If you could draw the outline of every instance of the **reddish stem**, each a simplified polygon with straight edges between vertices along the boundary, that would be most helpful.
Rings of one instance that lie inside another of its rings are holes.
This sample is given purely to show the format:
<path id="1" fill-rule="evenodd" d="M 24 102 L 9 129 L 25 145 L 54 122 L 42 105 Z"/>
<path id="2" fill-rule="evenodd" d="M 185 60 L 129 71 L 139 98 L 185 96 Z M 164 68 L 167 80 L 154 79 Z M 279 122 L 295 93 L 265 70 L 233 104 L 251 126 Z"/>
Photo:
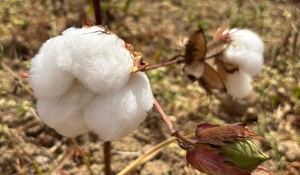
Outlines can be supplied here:
<path id="1" fill-rule="evenodd" d="M 111 166 L 110 168 L 111 162 L 111 157 L 110 153 L 111 147 L 111 142 L 109 141 L 105 142 L 104 143 L 104 150 L 103 148 L 104 154 L 104 162 L 105 166 L 104 169 L 105 167 L 104 173 L 105 171 L 105 175 L 111 175 Z"/>
<path id="2" fill-rule="evenodd" d="M 182 135 L 176 130 L 171 122 L 167 116 L 164 112 L 159 104 L 156 100 L 157 99 L 153 98 L 154 100 L 154 105 L 158 112 L 161 116 L 163 120 L 166 124 L 168 126 L 169 130 L 171 133 L 171 135 L 176 137 L 184 142 L 194 146 L 196 145 L 196 141 L 190 139 Z"/>
<path id="3" fill-rule="evenodd" d="M 153 98 L 154 100 L 154 105 L 157 110 L 161 116 L 164 122 L 165 122 L 169 129 L 172 135 L 174 135 L 176 132 L 176 130 L 175 130 L 173 125 L 167 116 L 162 109 L 158 103 L 155 98 Z"/>

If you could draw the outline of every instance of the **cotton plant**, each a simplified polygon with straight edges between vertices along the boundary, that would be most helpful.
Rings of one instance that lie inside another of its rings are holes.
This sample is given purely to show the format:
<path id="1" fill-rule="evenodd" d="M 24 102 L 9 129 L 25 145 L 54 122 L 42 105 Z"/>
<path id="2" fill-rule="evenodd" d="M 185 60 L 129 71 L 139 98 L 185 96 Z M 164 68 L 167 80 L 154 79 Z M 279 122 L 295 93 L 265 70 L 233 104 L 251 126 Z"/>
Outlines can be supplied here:
<path id="1" fill-rule="evenodd" d="M 96 132 L 102 140 L 107 141 L 120 139 L 135 130 L 146 117 L 153 105 L 153 97 L 148 78 L 145 73 L 138 71 L 148 64 L 143 61 L 139 52 L 134 52 L 130 50 L 130 45 L 126 43 L 116 35 L 101 26 L 95 26 L 89 23 L 83 22 L 83 28 L 78 28 L 72 27 L 63 31 L 61 35 L 50 39 L 44 43 L 39 52 L 31 61 L 30 78 L 30 84 L 37 99 L 37 110 L 39 115 L 43 122 L 53 128 L 59 133 L 68 137 L 73 137 L 91 131 Z"/>
<path id="2" fill-rule="evenodd" d="M 261 72 L 264 60 L 263 55 L 264 50 L 264 46 L 263 42 L 257 34 L 252 31 L 248 29 L 240 29 L 234 28 L 230 30 L 228 29 L 219 31 L 215 37 L 213 41 L 224 40 L 226 43 L 226 47 L 217 57 L 218 61 L 221 61 L 225 71 L 221 71 L 225 75 L 223 79 L 228 93 L 237 98 L 242 98 L 247 96 L 250 92 L 252 88 L 251 84 L 251 80 L 253 76 L 257 75 Z"/>
<path id="3" fill-rule="evenodd" d="M 191 81 L 198 81 L 199 85 L 203 87 L 207 92 L 212 93 L 212 89 L 221 89 L 236 98 L 242 98 L 247 96 L 250 92 L 252 88 L 251 85 L 251 78 L 261 72 L 263 61 L 263 57 L 264 45 L 259 36 L 250 30 L 246 29 L 219 29 L 216 35 L 211 42 L 207 43 L 203 30 L 201 28 L 191 35 L 186 45 L 185 60 L 185 64 L 183 68 L 183 72 Z M 214 63 L 210 63 L 206 60 L 213 58 Z"/>
<path id="4" fill-rule="evenodd" d="M 83 28 L 72 27 L 62 32 L 60 36 L 49 39 L 41 48 L 39 52 L 31 61 L 30 78 L 30 84 L 37 99 L 37 110 L 41 120 L 64 136 L 73 137 L 91 131 L 96 132 L 102 140 L 108 141 L 121 139 L 137 128 L 144 120 L 154 104 L 158 112 L 167 125 L 172 136 L 178 137 L 180 147 L 186 150 L 186 161 L 198 170 L 210 174 L 249 174 L 262 162 L 269 158 L 262 153 L 256 145 L 249 140 L 255 139 L 265 142 L 264 139 L 246 128 L 246 125 L 222 126 L 207 124 L 199 124 L 195 132 L 195 139 L 190 139 L 182 135 L 175 128 L 153 96 L 148 79 L 145 73 L 140 71 L 146 69 L 148 63 L 143 61 L 141 53 L 131 51 L 129 45 L 105 27 L 92 25 L 87 23 L 83 15 Z M 220 71 L 213 69 L 205 60 L 207 50 L 205 38 L 202 29 L 192 35 L 186 49 L 184 73 L 192 80 L 196 80 L 208 90 L 215 88 L 224 89 L 236 97 L 245 96 L 251 88 L 251 77 L 259 73 L 263 62 L 262 54 L 263 50 L 263 45 L 260 39 L 253 32 L 235 29 L 219 32 L 214 40 L 223 44 L 222 49 L 217 45 L 218 52 L 214 55 L 217 62 L 217 67 L 223 68 L 224 75 L 219 75 Z M 170 64 L 155 64 L 152 68 Z M 173 58 L 170 62 L 175 63 Z M 244 164 L 238 162 L 249 162 Z"/>

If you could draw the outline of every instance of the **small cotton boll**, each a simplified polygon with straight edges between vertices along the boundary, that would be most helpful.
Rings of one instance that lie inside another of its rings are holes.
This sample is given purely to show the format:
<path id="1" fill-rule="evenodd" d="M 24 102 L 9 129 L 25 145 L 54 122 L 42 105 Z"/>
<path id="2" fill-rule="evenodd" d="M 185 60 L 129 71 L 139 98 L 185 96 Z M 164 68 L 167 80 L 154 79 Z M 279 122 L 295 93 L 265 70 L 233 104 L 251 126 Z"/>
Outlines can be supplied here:
<path id="1" fill-rule="evenodd" d="M 108 95 L 99 95 L 91 102 L 89 104 L 86 110 L 85 115 L 86 122 L 89 127 L 98 134 L 100 138 L 106 141 L 119 139 L 127 135 L 137 128 L 140 124 L 147 116 L 147 112 L 152 108 L 153 102 L 153 97 L 149 83 L 148 79 L 144 73 L 138 72 L 139 73 L 132 74 L 127 85 L 126 85 L 118 92 L 114 94 Z"/>
<path id="2" fill-rule="evenodd" d="M 70 72 L 72 74 L 91 91 L 95 93 L 107 94 L 118 91 L 129 79 L 133 65 L 133 61 L 129 51 L 125 47 L 125 43 L 114 34 L 105 34 L 102 28 L 95 26 L 88 28 L 71 28 L 64 31 L 62 35 L 66 48 L 65 52 L 61 53 L 65 56 L 59 57 L 58 62 L 59 67 Z"/>
<path id="3" fill-rule="evenodd" d="M 87 104 L 94 96 L 94 94 L 90 92 L 77 81 L 75 80 L 72 85 L 72 88 L 66 93 L 59 97 L 53 98 L 46 98 L 38 99 L 37 104 L 37 110 L 39 115 L 43 122 L 53 128 L 58 132 L 63 135 L 69 137 L 74 137 L 80 134 L 86 133 L 89 129 L 85 123 L 83 114 Z"/>
<path id="4" fill-rule="evenodd" d="M 226 78 L 225 82 L 224 82 L 227 89 L 227 92 L 236 98 L 242 98 L 248 96 L 252 88 L 251 83 L 251 77 L 248 75 L 242 72 L 235 72 L 233 73 L 226 74 Z"/>
<path id="5" fill-rule="evenodd" d="M 231 42 L 227 49 L 224 51 L 223 55 L 222 60 L 228 63 L 236 64 L 239 66 L 239 70 L 244 72 L 251 76 L 258 75 L 261 71 L 263 63 L 263 57 L 264 45 L 262 41 L 258 35 L 251 31 L 246 29 L 237 30 L 235 29 L 231 29 L 236 31 L 232 32 L 229 31 L 231 38 Z"/>
<path id="6" fill-rule="evenodd" d="M 65 48 L 63 40 L 59 36 L 54 38 L 50 39 L 45 43 L 43 45 L 38 54 L 33 58 L 31 62 L 30 77 L 29 82 L 34 92 L 34 93 L 37 98 L 48 98 L 57 97 L 63 94 L 69 89 L 72 82 L 74 78 L 69 72 L 61 70 L 56 63 L 56 59 L 61 56 L 61 52 L 63 52 Z"/>

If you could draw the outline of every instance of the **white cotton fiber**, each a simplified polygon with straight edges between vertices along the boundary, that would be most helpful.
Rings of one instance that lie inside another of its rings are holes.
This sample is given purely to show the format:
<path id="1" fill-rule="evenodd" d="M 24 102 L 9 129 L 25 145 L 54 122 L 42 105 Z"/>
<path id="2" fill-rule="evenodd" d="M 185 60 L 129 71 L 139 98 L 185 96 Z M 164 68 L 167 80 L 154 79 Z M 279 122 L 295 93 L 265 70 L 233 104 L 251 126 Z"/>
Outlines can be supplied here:
<path id="1" fill-rule="evenodd" d="M 109 95 L 99 95 L 89 104 L 85 113 L 86 123 L 92 130 L 98 134 L 100 138 L 106 141 L 119 139 L 127 135 L 137 128 L 140 124 L 146 117 L 148 111 L 152 108 L 153 102 L 153 98 L 149 83 L 147 78 L 144 73 L 138 72 L 139 73 L 132 74 L 128 83 L 117 93 Z"/>
<path id="2" fill-rule="evenodd" d="M 63 56 L 59 57 L 57 64 L 61 69 L 66 70 L 72 74 L 91 91 L 95 93 L 107 94 L 119 90 L 128 81 L 133 64 L 133 60 L 130 55 L 130 53 L 125 47 L 125 43 L 114 34 L 104 34 L 102 28 L 95 26 L 94 27 L 77 29 L 78 28 L 71 28 L 63 32 L 61 36 L 64 42 L 66 49 L 66 51 L 62 53 Z"/>
<path id="3" fill-rule="evenodd" d="M 39 98 L 48 98 L 57 97 L 63 94 L 69 89 L 72 81 L 76 78 L 68 72 L 61 69 L 57 66 L 57 58 L 61 57 L 61 53 L 66 49 L 63 41 L 61 37 L 57 37 L 50 39 L 45 43 L 44 43 L 38 54 L 33 58 L 31 62 L 30 77 L 30 84 L 33 90 L 36 97 Z"/>
<path id="4" fill-rule="evenodd" d="M 153 103 L 153 97 L 148 78 L 144 73 L 139 72 L 135 73 L 131 73 L 133 66 L 133 59 L 130 52 L 125 46 L 125 42 L 117 37 L 115 34 L 105 33 L 104 29 L 98 26 L 77 28 L 70 28 L 66 30 L 59 36 L 48 40 L 42 47 L 39 53 L 31 60 L 30 83 L 37 98 L 37 110 L 40 117 L 44 122 L 61 134 L 68 137 L 74 137 L 92 130 L 99 134 L 100 138 L 106 141 L 119 139 L 125 136 L 137 128 L 147 115 L 147 111 L 151 110 Z"/>
<path id="5" fill-rule="evenodd" d="M 236 30 L 238 29 L 232 29 L 229 31 L 231 40 L 230 44 L 223 54 L 222 61 L 229 63 L 235 64 L 239 66 L 239 70 L 251 76 L 258 75 L 261 71 L 263 63 L 263 57 L 264 45 L 262 41 L 258 35 L 251 31 L 246 29 Z M 230 31 L 233 30 L 232 32 Z"/>
<path id="6" fill-rule="evenodd" d="M 73 137 L 86 132 L 90 130 L 85 123 L 83 114 L 87 105 L 91 100 L 94 96 L 94 94 L 90 92 L 84 87 L 76 80 L 71 86 L 70 90 L 66 93 L 59 97 L 53 98 L 44 98 L 38 99 L 37 103 L 37 107 L 38 113 L 44 123 L 57 130 L 61 134 L 69 137 Z"/>
<path id="7" fill-rule="evenodd" d="M 235 72 L 233 73 L 226 73 L 226 81 L 224 82 L 227 89 L 227 92 L 231 95 L 236 98 L 242 98 L 248 96 L 252 88 L 251 83 L 251 77 L 248 75 L 242 72 Z"/>

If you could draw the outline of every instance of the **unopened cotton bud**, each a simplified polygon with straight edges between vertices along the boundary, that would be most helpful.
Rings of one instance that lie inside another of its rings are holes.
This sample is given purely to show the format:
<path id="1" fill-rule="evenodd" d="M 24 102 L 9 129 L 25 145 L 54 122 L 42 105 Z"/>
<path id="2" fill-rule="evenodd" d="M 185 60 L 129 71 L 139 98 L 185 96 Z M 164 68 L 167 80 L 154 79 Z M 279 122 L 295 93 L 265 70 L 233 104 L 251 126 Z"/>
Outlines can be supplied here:
<path id="1" fill-rule="evenodd" d="M 246 29 L 231 29 L 231 30 L 227 32 L 230 34 L 230 39 L 231 41 L 229 45 L 223 54 L 222 61 L 229 62 L 227 63 L 235 64 L 239 66 L 239 71 L 241 71 L 251 76 L 258 75 L 261 71 L 263 63 L 263 57 L 264 45 L 262 41 L 258 35 L 250 30 Z"/>
<path id="2" fill-rule="evenodd" d="M 100 138 L 106 141 L 119 139 L 127 135 L 137 128 L 147 115 L 147 111 L 151 109 L 153 104 L 152 95 L 148 79 L 144 73 L 138 72 L 139 73 L 132 74 L 129 81 L 118 93 L 107 95 L 98 95 L 88 106 L 85 115 L 86 122 L 92 130 L 98 134 Z"/>
<path id="3" fill-rule="evenodd" d="M 250 92 L 252 88 L 251 83 L 251 77 L 248 75 L 240 71 L 238 72 L 230 73 L 226 73 L 226 81 L 224 82 L 227 89 L 227 92 L 233 96 L 233 97 L 240 98 L 246 97 Z"/>

